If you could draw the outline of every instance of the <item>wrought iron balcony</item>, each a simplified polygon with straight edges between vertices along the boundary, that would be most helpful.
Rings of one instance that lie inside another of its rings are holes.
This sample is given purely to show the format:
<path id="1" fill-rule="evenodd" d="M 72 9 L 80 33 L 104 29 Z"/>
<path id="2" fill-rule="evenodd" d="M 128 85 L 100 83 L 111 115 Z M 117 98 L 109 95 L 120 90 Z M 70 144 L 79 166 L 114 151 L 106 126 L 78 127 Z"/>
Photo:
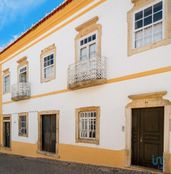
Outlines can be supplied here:
<path id="1" fill-rule="evenodd" d="M 30 98 L 31 94 L 31 87 L 30 83 L 26 82 L 22 82 L 12 85 L 12 100 L 17 101 L 26 99 Z"/>
<path id="2" fill-rule="evenodd" d="M 68 88 L 71 89 L 81 88 L 91 86 L 100 84 L 105 83 L 106 79 L 106 58 L 104 57 L 96 57 L 91 59 L 85 60 L 83 60 L 71 65 L 69 65 L 68 70 Z"/>

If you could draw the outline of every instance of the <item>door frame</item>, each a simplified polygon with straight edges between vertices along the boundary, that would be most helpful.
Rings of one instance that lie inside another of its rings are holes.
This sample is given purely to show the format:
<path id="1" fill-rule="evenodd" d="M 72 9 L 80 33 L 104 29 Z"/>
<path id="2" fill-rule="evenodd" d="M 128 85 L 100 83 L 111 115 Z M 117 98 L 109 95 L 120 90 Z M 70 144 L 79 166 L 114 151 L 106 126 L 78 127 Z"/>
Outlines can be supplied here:
<path id="1" fill-rule="evenodd" d="M 164 141 L 163 148 L 164 146 L 163 159 L 163 170 L 164 172 L 168 172 L 169 170 L 169 166 L 170 156 L 169 149 L 170 135 L 169 137 L 170 131 L 169 124 L 169 120 L 171 120 L 171 114 L 170 116 L 171 110 L 171 102 L 168 100 L 163 98 L 167 93 L 167 91 L 159 91 L 161 92 L 148 93 L 133 95 L 127 96 L 132 100 L 126 107 L 125 113 L 126 115 L 126 134 L 125 136 L 126 140 L 126 144 L 125 148 L 127 152 L 126 161 L 126 166 L 129 167 L 131 166 L 131 151 L 132 147 L 131 143 L 132 135 L 132 109 L 139 108 L 161 107 L 164 107 Z"/>
<path id="2" fill-rule="evenodd" d="M 55 110 L 50 110 L 52 111 L 44 111 L 38 112 L 38 137 L 37 150 L 38 148 L 37 152 L 41 154 L 51 156 L 57 158 L 59 158 L 59 111 Z M 52 115 L 50 114 L 55 114 L 56 116 L 56 153 L 52 153 L 43 151 L 40 149 L 42 149 L 41 144 L 42 146 L 42 115 Z"/>
<path id="3" fill-rule="evenodd" d="M 2 146 L 3 150 L 11 150 L 12 146 L 12 142 L 11 144 L 12 140 L 12 133 L 11 135 L 12 131 L 12 124 L 10 123 L 12 123 L 11 119 L 11 115 L 10 114 L 6 114 L 2 116 L 2 132 L 1 130 L 2 134 L 1 138 L 2 137 L 1 143 L 2 141 Z M 9 122 L 10 124 L 10 147 L 5 147 L 4 144 L 4 124 L 5 122 Z M 4 120 L 4 118 L 10 118 L 8 120 Z"/>

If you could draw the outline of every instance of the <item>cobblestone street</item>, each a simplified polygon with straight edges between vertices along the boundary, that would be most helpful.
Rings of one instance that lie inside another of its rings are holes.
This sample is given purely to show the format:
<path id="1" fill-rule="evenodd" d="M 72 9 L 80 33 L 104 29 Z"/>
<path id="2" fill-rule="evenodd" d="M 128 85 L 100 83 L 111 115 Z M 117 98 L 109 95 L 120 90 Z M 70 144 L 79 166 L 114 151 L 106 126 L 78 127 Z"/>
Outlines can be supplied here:
<path id="1" fill-rule="evenodd" d="M 138 172 L 134 171 L 117 169 L 104 167 L 100 167 L 88 165 L 79 164 L 66 162 L 49 160 L 43 159 L 39 159 L 29 158 L 17 156 L 10 155 L 0 154 L 0 174 L 151 174 L 148 172 Z"/>

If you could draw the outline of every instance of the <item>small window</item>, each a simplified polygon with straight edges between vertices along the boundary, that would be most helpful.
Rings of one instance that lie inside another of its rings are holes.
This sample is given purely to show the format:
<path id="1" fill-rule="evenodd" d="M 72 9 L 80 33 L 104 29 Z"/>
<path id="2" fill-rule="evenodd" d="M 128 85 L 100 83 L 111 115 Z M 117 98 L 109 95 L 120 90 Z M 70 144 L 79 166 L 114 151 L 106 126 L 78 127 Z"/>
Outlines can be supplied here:
<path id="1" fill-rule="evenodd" d="M 99 142 L 99 107 L 86 107 L 88 108 L 83 108 L 77 109 L 77 116 L 78 120 L 77 121 L 77 142 L 90 143 L 98 144 Z"/>
<path id="2" fill-rule="evenodd" d="M 150 44 L 161 40 L 163 39 L 163 3 L 162 1 L 158 3 L 143 10 L 136 13 L 134 19 L 135 19 L 134 24 L 134 46 L 135 48 L 139 48 Z"/>
<path id="3" fill-rule="evenodd" d="M 80 39 L 80 44 L 79 48 L 80 54 L 80 60 L 84 60 L 91 59 L 96 57 L 97 42 L 96 37 L 97 39 L 96 35 L 98 34 L 94 33 L 92 34 L 91 34 Z"/>
<path id="4" fill-rule="evenodd" d="M 19 68 L 19 82 L 22 83 L 22 82 L 25 83 L 27 82 L 27 66 L 26 66 Z"/>
<path id="5" fill-rule="evenodd" d="M 6 75 L 4 75 L 3 82 L 3 93 L 6 94 L 4 93 L 9 93 L 10 91 L 10 75 L 8 74 Z"/>
<path id="6" fill-rule="evenodd" d="M 28 131 L 27 128 L 28 130 L 27 126 L 28 122 L 27 124 L 27 114 L 20 114 L 19 117 L 19 136 L 28 136 Z"/>
<path id="7" fill-rule="evenodd" d="M 48 80 L 53 78 L 54 76 L 54 71 L 55 73 L 54 68 L 54 54 L 50 54 L 52 55 L 49 55 L 43 58 L 43 78 Z"/>

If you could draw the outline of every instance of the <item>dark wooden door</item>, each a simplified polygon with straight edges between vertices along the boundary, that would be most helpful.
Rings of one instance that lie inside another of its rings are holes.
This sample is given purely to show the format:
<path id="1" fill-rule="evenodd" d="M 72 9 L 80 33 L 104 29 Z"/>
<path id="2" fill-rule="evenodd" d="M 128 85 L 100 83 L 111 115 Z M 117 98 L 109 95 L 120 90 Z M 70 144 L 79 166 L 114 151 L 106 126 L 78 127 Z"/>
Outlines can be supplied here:
<path id="1" fill-rule="evenodd" d="M 162 107 L 156 107 L 158 108 L 153 108 L 133 109 L 132 112 L 132 165 L 136 165 L 154 168 L 161 169 L 162 169 L 162 165 L 161 158 L 163 158 L 163 150 L 164 122 L 164 108 Z"/>
<path id="2" fill-rule="evenodd" d="M 9 148 L 10 148 L 10 135 L 11 137 L 10 132 L 10 122 L 4 122 L 3 124 L 4 134 L 3 138 L 4 136 L 3 141 L 3 146 Z"/>
<path id="3" fill-rule="evenodd" d="M 55 153 L 56 151 L 56 115 L 54 114 L 50 115 L 42 115 L 42 151 L 50 152 L 51 153 Z"/>

